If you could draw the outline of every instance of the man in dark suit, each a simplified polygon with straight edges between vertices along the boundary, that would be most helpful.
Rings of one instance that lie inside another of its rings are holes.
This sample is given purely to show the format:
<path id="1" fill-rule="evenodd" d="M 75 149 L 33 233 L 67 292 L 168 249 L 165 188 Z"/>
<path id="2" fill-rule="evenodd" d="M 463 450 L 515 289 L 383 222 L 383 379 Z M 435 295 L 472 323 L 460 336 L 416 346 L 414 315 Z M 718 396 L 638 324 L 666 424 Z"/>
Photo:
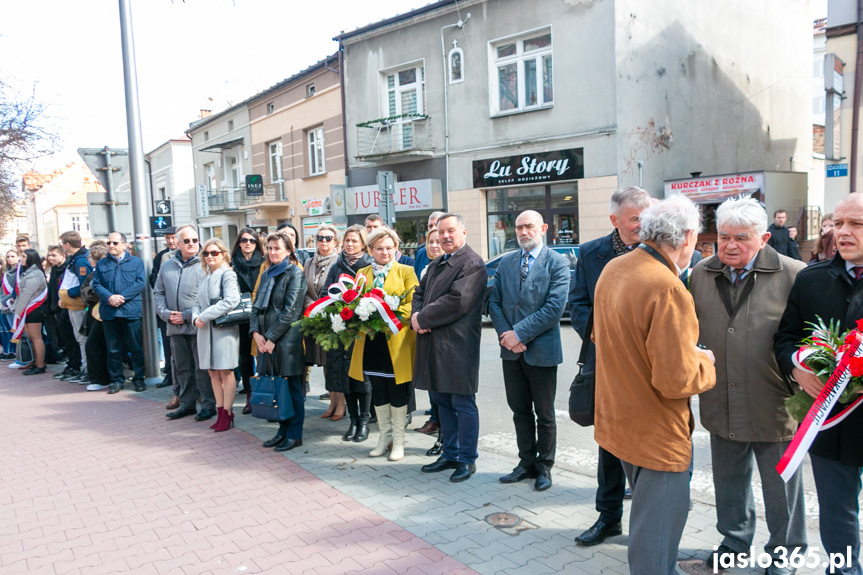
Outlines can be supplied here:
<path id="1" fill-rule="evenodd" d="M 837 321 L 842 332 L 855 327 L 855 322 L 863 318 L 863 201 L 863 192 L 846 195 L 837 205 L 833 218 L 835 225 L 834 231 L 838 251 L 833 258 L 808 267 L 799 272 L 789 294 L 787 304 L 774 339 L 774 350 L 780 369 L 790 382 L 795 382 L 811 396 L 817 397 L 824 385 L 815 374 L 795 366 L 792 357 L 804 337 L 811 335 L 809 323 Z M 859 526 L 859 499 L 863 466 L 863 409 L 857 409 L 835 426 L 819 432 L 809 451 L 810 460 L 818 498 L 821 541 L 826 554 L 851 555 L 851 563 L 834 572 L 859 575 L 862 571 L 859 562 L 860 541 Z M 831 418 L 848 405 L 840 404 L 830 413 Z"/>
<path id="2" fill-rule="evenodd" d="M 414 383 L 417 389 L 428 390 L 433 400 L 438 404 L 443 448 L 443 455 L 433 463 L 422 467 L 422 472 L 437 472 L 449 469 L 455 470 L 449 479 L 454 482 L 466 481 L 476 471 L 479 420 L 475 397 L 478 387 L 481 329 L 482 302 L 487 282 L 487 273 L 483 260 L 466 243 L 465 221 L 460 214 L 447 213 L 438 220 L 438 231 L 444 254 L 430 266 L 414 293 L 412 304 L 411 327 L 418 333 L 414 369 Z"/>
<path id="3" fill-rule="evenodd" d="M 551 473 L 556 447 L 555 399 L 557 367 L 562 361 L 562 349 L 559 324 L 566 302 L 569 283 L 569 266 L 567 258 L 543 245 L 543 239 L 548 227 L 539 213 L 529 210 L 518 215 L 515 224 L 516 237 L 521 249 L 505 255 L 498 266 L 489 303 L 489 313 L 500 341 L 506 397 L 513 414 L 520 460 L 518 466 L 509 474 L 499 479 L 503 483 L 515 483 L 527 478 L 536 478 L 535 489 L 542 492 L 552 486 Z"/>
<path id="4" fill-rule="evenodd" d="M 605 265 L 615 257 L 627 253 L 639 244 L 640 222 L 641 212 L 651 205 L 651 198 L 645 190 L 637 187 L 625 187 L 614 192 L 610 201 L 610 220 L 615 230 L 607 236 L 581 244 L 575 273 L 573 277 L 568 300 L 570 305 L 571 321 L 572 326 L 583 340 L 591 337 L 586 331 L 593 308 L 595 286 Z M 598 485 L 596 496 L 596 508 L 600 515 L 596 523 L 575 539 L 578 544 L 588 546 L 602 543 L 607 537 L 622 534 L 621 522 L 626 479 L 620 459 L 599 446 L 599 453 L 597 473 Z M 586 376 L 593 376 L 597 370 L 594 344 L 590 343 L 587 357 L 582 373 Z"/>

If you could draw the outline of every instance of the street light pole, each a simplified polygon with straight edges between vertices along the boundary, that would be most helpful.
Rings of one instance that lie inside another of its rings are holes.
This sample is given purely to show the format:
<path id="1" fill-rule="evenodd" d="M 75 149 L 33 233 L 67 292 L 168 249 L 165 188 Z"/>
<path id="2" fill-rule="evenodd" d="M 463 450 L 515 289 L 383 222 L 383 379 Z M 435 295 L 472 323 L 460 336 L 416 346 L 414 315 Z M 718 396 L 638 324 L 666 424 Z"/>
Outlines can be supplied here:
<path id="1" fill-rule="evenodd" d="M 129 150 L 129 162 L 133 217 L 136 251 L 144 262 L 145 278 L 149 277 L 153 262 L 153 255 L 148 231 L 148 212 L 140 115 L 133 31 L 131 19 L 131 0 L 119 0 L 121 39 Z M 160 381 L 155 315 L 152 290 L 148 281 L 145 280 L 145 289 L 142 294 L 143 312 L 143 341 L 145 360 L 145 374 L 147 383 L 156 383 Z"/>

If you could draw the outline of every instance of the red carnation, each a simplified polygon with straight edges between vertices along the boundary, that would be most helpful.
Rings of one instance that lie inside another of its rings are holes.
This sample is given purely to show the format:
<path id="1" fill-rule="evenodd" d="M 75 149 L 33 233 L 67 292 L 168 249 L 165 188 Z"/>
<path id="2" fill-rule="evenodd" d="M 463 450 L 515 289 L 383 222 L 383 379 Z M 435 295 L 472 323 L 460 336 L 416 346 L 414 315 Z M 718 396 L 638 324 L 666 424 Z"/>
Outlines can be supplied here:
<path id="1" fill-rule="evenodd" d="M 352 289 L 348 289 L 342 294 L 342 298 L 345 303 L 349 303 L 355 300 L 359 295 L 357 291 Z"/>
<path id="2" fill-rule="evenodd" d="M 383 299 L 385 295 L 385 293 L 379 288 L 373 288 L 370 293 L 375 295 Z"/>
<path id="3" fill-rule="evenodd" d="M 354 315 L 354 314 L 353 310 L 347 307 L 346 307 L 342 309 L 340 313 L 340 317 L 345 321 L 347 321 L 351 319 Z"/>
<path id="4" fill-rule="evenodd" d="M 856 324 L 857 330 L 862 331 L 863 331 L 863 319 L 860 319 L 856 321 Z"/>
<path id="5" fill-rule="evenodd" d="M 863 357 L 850 357 L 849 367 L 852 377 L 859 377 L 863 376 Z"/>

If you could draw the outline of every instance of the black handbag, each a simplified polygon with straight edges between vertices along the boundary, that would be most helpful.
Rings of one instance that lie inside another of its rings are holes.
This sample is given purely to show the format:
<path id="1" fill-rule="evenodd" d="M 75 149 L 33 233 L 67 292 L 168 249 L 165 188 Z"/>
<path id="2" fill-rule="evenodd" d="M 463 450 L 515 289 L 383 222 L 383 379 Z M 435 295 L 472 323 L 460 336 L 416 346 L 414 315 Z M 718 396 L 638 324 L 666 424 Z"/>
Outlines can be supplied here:
<path id="1" fill-rule="evenodd" d="M 570 387 L 569 408 L 569 415 L 574 422 L 583 427 L 589 427 L 594 424 L 595 402 L 595 374 L 583 375 L 583 367 L 586 360 L 592 331 L 593 315 L 592 310 L 588 321 L 578 361 L 579 372 L 575 377 Z"/>
<path id="2" fill-rule="evenodd" d="M 294 416 L 295 412 L 289 390 L 287 379 L 280 376 L 273 375 L 273 360 L 271 354 L 262 353 L 260 362 L 262 370 L 257 377 L 251 378 L 251 394 L 249 400 L 253 417 L 270 420 L 287 420 Z"/>
<path id="3" fill-rule="evenodd" d="M 214 326 L 220 328 L 237 326 L 245 323 L 249 323 L 252 311 L 252 299 L 250 293 L 246 292 L 241 293 L 240 301 L 235 308 L 224 315 L 217 318 L 212 322 Z M 213 305 L 224 299 L 224 273 L 220 283 L 220 297 L 211 299 L 210 305 Z"/>

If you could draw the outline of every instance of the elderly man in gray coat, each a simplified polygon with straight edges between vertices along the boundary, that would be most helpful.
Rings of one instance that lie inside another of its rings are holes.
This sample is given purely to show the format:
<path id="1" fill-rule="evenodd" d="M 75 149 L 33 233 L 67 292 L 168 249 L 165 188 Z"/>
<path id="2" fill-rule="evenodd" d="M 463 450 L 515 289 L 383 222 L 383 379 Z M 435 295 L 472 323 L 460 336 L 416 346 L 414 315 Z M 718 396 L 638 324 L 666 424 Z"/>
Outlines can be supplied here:
<path id="1" fill-rule="evenodd" d="M 784 561 L 796 548 L 803 554 L 807 545 L 802 480 L 800 470 L 785 484 L 775 469 L 798 427 L 783 403 L 797 390 L 782 375 L 773 352 L 773 336 L 777 329 L 797 273 L 805 267 L 803 263 L 779 254 L 768 244 L 767 213 L 754 198 L 727 199 L 716 211 L 718 238 L 717 254 L 699 263 L 691 275 L 691 289 L 699 321 L 700 341 L 715 353 L 717 381 L 715 388 L 700 395 L 701 424 L 710 432 L 718 530 L 724 537 L 718 548 L 708 556 L 707 565 L 712 571 L 736 563 L 738 558 L 748 554 L 755 532 L 756 514 L 751 485 L 754 465 L 758 465 L 770 538 L 764 550 L 775 559 L 765 572 L 774 575 L 795 573 Z"/>
<path id="2" fill-rule="evenodd" d="M 414 293 L 412 302 L 411 327 L 418 333 L 414 369 L 414 383 L 417 389 L 428 390 L 433 401 L 438 404 L 443 448 L 443 454 L 438 460 L 421 468 L 423 472 L 438 472 L 454 468 L 450 481 L 459 482 L 469 479 L 476 469 L 479 419 L 475 398 L 478 387 L 482 305 L 487 279 L 486 269 L 481 257 L 466 244 L 467 232 L 463 216 L 449 212 L 438 219 L 438 231 L 445 254 L 432 262 Z"/>
<path id="3" fill-rule="evenodd" d="M 542 244 L 548 226 L 538 212 L 528 210 L 520 214 L 515 221 L 516 237 L 521 249 L 504 255 L 497 268 L 489 303 L 489 313 L 499 338 L 507 403 L 512 411 L 520 460 L 518 466 L 509 474 L 499 479 L 503 483 L 514 483 L 529 478 L 536 478 L 534 487 L 538 491 L 544 491 L 552 486 L 551 474 L 556 448 L 555 401 L 557 366 L 563 361 L 559 322 L 565 307 L 570 280 L 568 259 Z"/>
<path id="4" fill-rule="evenodd" d="M 197 342 L 198 329 L 193 325 L 193 309 L 196 303 L 198 287 L 205 273 L 198 256 L 199 240 L 196 229 L 191 224 L 177 229 L 178 248 L 173 256 L 161 265 L 154 289 L 154 298 L 157 315 L 167 324 L 167 333 L 170 338 L 175 370 L 174 377 L 179 385 L 179 395 L 168 404 L 168 409 L 178 408 L 165 416 L 171 419 L 178 419 L 194 414 L 197 421 L 204 421 L 216 416 L 215 400 L 208 372 L 199 368 Z M 199 393 L 201 397 L 201 410 L 196 411 L 196 398 Z"/>

